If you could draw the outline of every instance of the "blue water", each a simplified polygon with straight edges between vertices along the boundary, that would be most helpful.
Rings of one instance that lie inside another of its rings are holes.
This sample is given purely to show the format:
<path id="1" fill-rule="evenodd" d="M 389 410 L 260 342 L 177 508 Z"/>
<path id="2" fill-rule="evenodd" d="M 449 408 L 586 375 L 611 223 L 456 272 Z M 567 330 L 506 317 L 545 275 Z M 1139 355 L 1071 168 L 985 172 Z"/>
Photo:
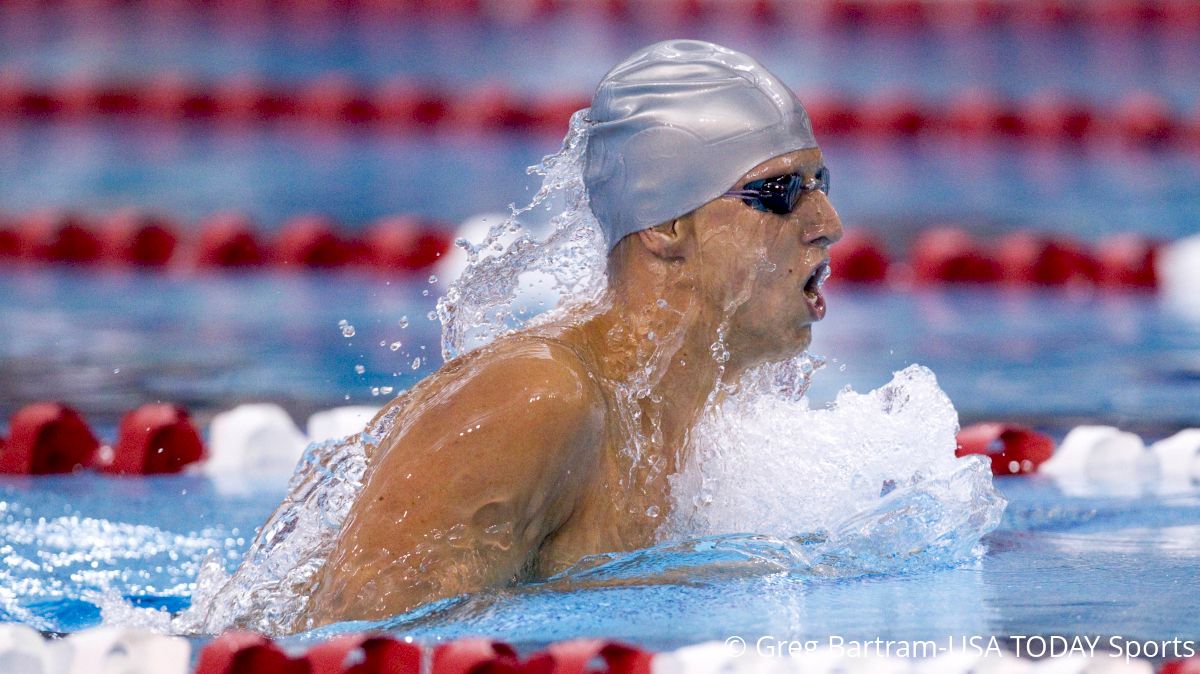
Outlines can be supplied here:
<path id="1" fill-rule="evenodd" d="M 614 637 L 662 649 L 713 639 L 768 635 L 781 639 L 944 639 L 948 636 L 1032 634 L 1118 635 L 1134 640 L 1200 637 L 1200 614 L 1195 613 L 1195 570 L 1200 561 L 1200 485 L 1175 494 L 1106 495 L 1102 488 L 1089 497 L 1070 496 L 1045 478 L 1007 478 L 997 482 L 1009 503 L 1001 528 L 986 538 L 988 551 L 978 563 L 906 574 L 828 579 L 805 574 L 741 570 L 733 574 L 694 574 L 686 581 L 607 585 L 603 583 L 531 586 L 479 593 L 434 604 L 376 626 L 422 638 L 485 634 L 528 645 L 581 635 Z M 78 598 L 103 580 L 140 605 L 177 610 L 186 605 L 195 569 L 210 546 L 223 552 L 230 568 L 248 544 L 252 531 L 282 497 L 282 486 L 221 493 L 222 483 L 189 476 L 131 479 L 73 476 L 34 480 L 11 478 L 0 480 L 0 516 L 11 587 L 25 587 L 20 604 L 51 629 L 70 631 L 97 624 L 99 610 Z M 85 526 L 68 519 L 74 535 L 22 538 L 27 532 L 53 530 L 61 518 L 95 518 Z M 30 572 L 12 561 L 24 558 L 47 566 Z M 315 637 L 364 625 L 350 624 L 323 629 Z"/>
<path id="2" fill-rule="evenodd" d="M 298 85 L 335 70 L 367 84 L 404 76 L 462 91 L 494 81 L 524 93 L 586 93 L 609 66 L 647 41 L 685 34 L 748 49 L 799 90 L 869 95 L 898 89 L 939 101 L 976 86 L 1018 98 L 1053 89 L 1109 106 L 1134 89 L 1148 89 L 1185 112 L 1199 104 L 1200 42 L 1188 31 L 1102 28 L 899 31 L 877 26 L 829 30 L 787 16 L 773 26 L 722 18 L 684 25 L 647 21 L 615 25 L 567 16 L 522 27 L 479 21 L 408 22 L 335 16 L 257 22 L 218 13 L 161 14 L 135 7 L 98 12 L 38 12 L 33 19 L 0 5 L 0 63 L 47 82 L 82 75 L 143 78 L 171 71 L 209 81 L 246 73 Z M 483 633 L 529 645 L 580 635 L 616 637 L 658 648 L 729 637 L 908 639 L 997 634 L 1116 634 L 1129 638 L 1200 638 L 1194 591 L 1200 552 L 1200 487 L 1163 495 L 1146 486 L 1121 496 L 1102 486 L 1081 497 L 1043 479 L 1006 479 L 997 483 L 1011 504 L 978 564 L 903 574 L 831 579 L 796 573 L 699 574 L 682 583 L 541 585 L 482 593 L 429 606 L 384 624 L 398 633 L 430 638 Z M 8 268 L 0 271 L 0 435 L 13 411 L 31 400 L 61 399 L 79 408 L 108 441 L 122 412 L 148 401 L 184 403 L 202 426 L 217 412 L 255 399 L 280 402 L 301 422 L 314 410 L 350 403 L 383 404 L 372 387 L 408 388 L 437 365 L 437 324 L 425 318 L 441 288 L 417 279 L 360 274 L 183 277 Z M 122 119 L 76 123 L 0 121 L 0 209 L 10 214 L 57 206 L 101 213 L 132 204 L 191 221 L 218 210 L 243 209 L 269 231 L 299 211 L 324 211 L 354 228 L 391 213 L 415 213 L 451 222 L 528 199 L 530 184 L 523 169 L 557 146 L 555 138 L 531 136 L 408 136 L 281 124 L 238 130 L 203 124 L 167 127 Z M 1059 436 L 1075 423 L 1109 422 L 1154 438 L 1200 423 L 1200 325 L 1146 294 L 1034 292 L 970 289 L 930 293 L 842 289 L 831 292 L 829 317 L 815 330 L 814 350 L 831 360 L 810 391 L 818 406 L 847 384 L 866 391 L 914 361 L 931 367 L 965 421 L 1002 418 L 1028 423 Z M 848 226 L 875 226 L 896 255 L 929 223 L 965 223 L 985 239 L 1028 225 L 1089 240 L 1125 230 L 1168 239 L 1195 233 L 1200 219 L 1200 159 L 1189 149 L 1129 150 L 1101 143 L 1075 148 L 923 138 L 910 141 L 824 140 L 823 147 L 834 176 L 833 198 Z M 199 561 L 214 548 L 232 568 L 284 491 L 283 484 L 240 484 L 193 476 L 128 479 L 80 475 L 34 479 L 0 478 L 0 575 L 0 617 L 67 632 L 97 624 L 100 612 L 87 593 L 108 586 L 139 605 L 178 610 L 186 606 Z M 349 340 L 337 326 L 343 319 L 357 327 Z"/>

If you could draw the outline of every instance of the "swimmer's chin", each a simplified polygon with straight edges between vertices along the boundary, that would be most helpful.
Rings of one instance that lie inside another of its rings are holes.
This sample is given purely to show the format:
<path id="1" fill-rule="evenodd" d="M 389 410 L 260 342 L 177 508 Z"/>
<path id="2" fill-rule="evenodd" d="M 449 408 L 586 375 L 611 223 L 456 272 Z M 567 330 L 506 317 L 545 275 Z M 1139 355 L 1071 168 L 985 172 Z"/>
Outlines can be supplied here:
<path id="1" fill-rule="evenodd" d="M 753 365 L 793 358 L 808 350 L 812 340 L 812 323 L 804 323 L 789 337 L 776 344 L 773 348 L 764 349 L 755 356 L 747 365 Z"/>
<path id="2" fill-rule="evenodd" d="M 801 351 L 807 350 L 811 344 L 813 327 L 812 323 L 809 323 L 802 326 L 799 331 L 797 341 L 798 342 L 797 349 Z"/>

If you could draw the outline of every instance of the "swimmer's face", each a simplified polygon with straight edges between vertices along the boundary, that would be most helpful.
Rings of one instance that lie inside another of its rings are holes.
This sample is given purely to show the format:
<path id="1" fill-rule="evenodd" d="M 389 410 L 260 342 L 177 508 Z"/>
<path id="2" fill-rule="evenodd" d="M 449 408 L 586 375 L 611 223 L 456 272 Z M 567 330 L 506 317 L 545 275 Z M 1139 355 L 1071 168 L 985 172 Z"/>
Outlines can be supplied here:
<path id="1" fill-rule="evenodd" d="M 825 316 L 825 300 L 818 285 L 829 262 L 829 247 L 842 237 L 841 221 L 826 195 L 818 189 L 806 189 L 789 214 L 758 210 L 737 197 L 725 196 L 712 201 L 692 213 L 698 263 L 692 267 L 699 283 L 718 310 L 729 314 L 727 341 L 732 366 L 745 367 L 761 362 L 790 356 L 810 346 L 812 324 Z M 764 162 L 745 174 L 731 189 L 743 189 L 747 183 L 796 173 L 805 181 L 813 181 L 825 165 L 819 148 L 792 152 Z"/>

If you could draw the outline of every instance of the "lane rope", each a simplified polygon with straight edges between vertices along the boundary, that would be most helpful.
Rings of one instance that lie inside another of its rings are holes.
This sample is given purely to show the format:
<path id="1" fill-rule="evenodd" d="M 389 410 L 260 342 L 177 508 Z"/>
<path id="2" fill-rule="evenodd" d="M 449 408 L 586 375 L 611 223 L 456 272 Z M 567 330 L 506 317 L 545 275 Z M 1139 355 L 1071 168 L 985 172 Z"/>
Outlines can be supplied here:
<path id="1" fill-rule="evenodd" d="M 240 77 L 205 83 L 189 81 L 178 75 L 165 75 L 144 81 L 72 80 L 40 83 L 15 70 L 0 71 L 0 119 L 80 121 L 113 118 L 131 118 L 173 123 L 199 122 L 254 126 L 293 120 L 341 128 L 359 128 L 409 134 L 448 133 L 511 133 L 561 136 L 572 113 L 589 105 L 587 94 L 563 93 L 523 96 L 498 85 L 453 90 L 402 80 L 370 87 L 338 73 L 298 85 L 273 84 Z M 884 91 L 861 98 L 828 91 L 809 91 L 801 94 L 819 136 L 906 137 L 927 136 L 986 139 L 1018 139 L 1030 142 L 1079 144 L 1115 141 L 1135 147 L 1200 148 L 1200 110 L 1178 111 L 1165 98 L 1148 91 L 1130 91 L 1110 104 L 1098 104 L 1053 91 L 1038 92 L 1018 101 L 987 90 L 968 89 L 939 100 L 910 92 Z"/>

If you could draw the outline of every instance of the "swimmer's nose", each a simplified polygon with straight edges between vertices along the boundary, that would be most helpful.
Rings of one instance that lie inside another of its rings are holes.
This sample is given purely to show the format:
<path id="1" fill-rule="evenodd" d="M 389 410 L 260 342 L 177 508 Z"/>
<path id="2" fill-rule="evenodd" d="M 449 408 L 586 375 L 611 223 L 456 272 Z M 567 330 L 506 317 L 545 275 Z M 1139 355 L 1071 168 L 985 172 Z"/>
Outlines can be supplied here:
<path id="1" fill-rule="evenodd" d="M 815 196 L 819 199 L 818 206 L 818 226 L 808 231 L 808 239 L 805 244 L 826 248 L 831 246 L 843 237 L 843 230 L 841 221 L 835 209 L 824 194 L 818 192 Z"/>

